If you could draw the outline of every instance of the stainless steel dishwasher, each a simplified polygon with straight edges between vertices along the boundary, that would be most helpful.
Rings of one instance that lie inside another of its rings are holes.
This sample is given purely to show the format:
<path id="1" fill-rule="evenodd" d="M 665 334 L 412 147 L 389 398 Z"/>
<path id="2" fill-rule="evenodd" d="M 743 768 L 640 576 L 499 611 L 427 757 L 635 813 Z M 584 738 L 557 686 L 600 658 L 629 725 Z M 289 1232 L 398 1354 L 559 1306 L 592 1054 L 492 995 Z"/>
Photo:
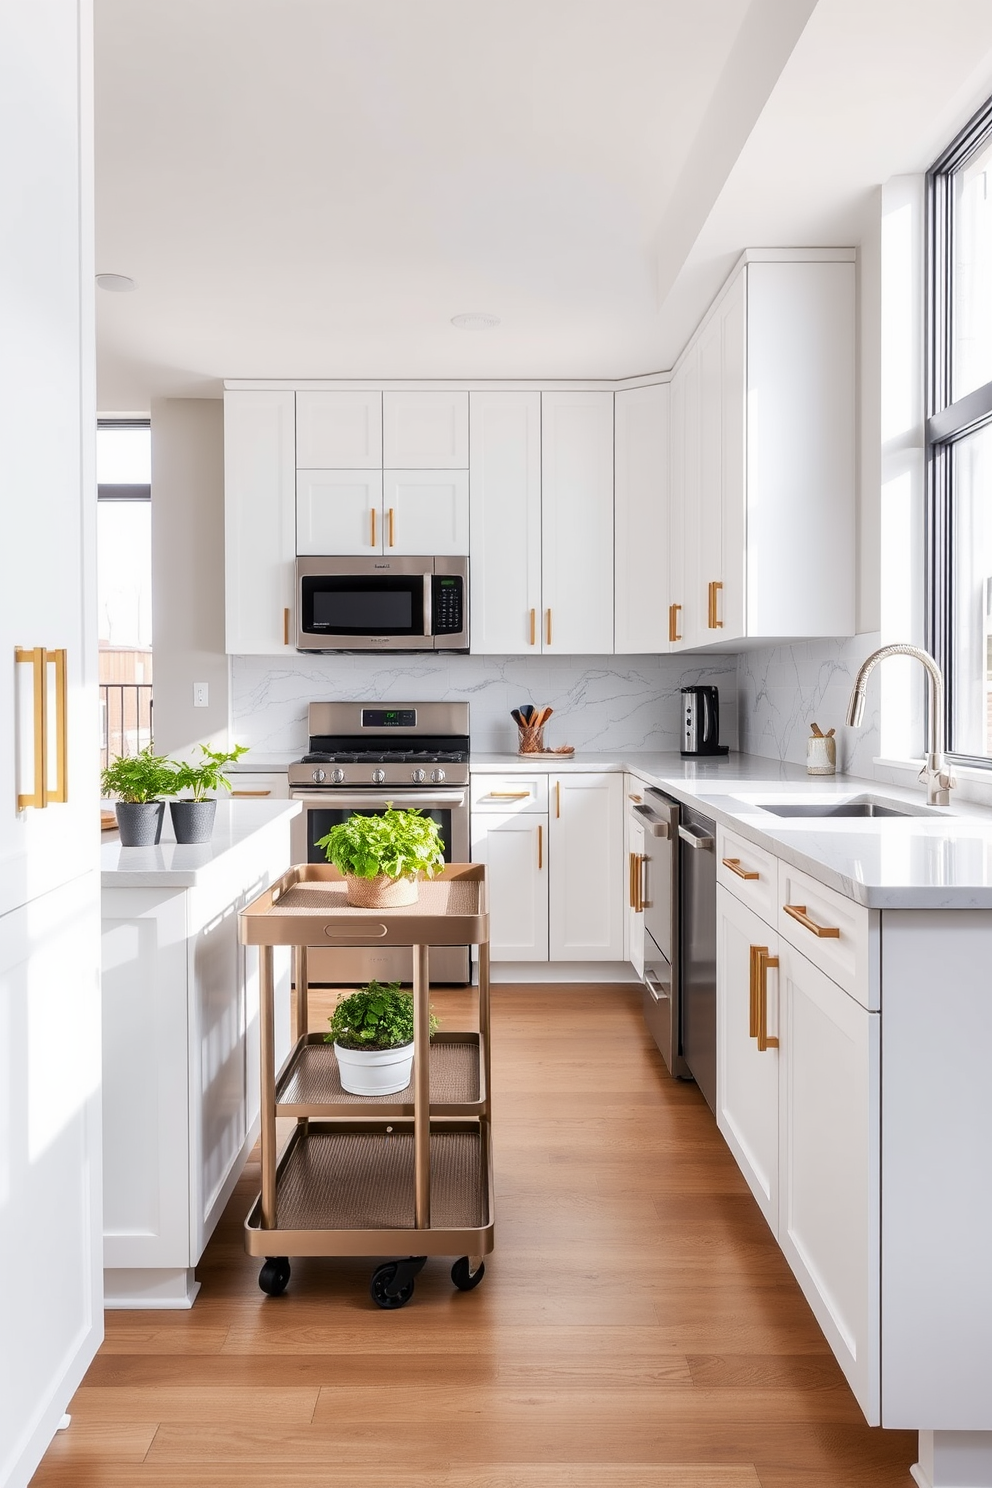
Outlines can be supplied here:
<path id="1" fill-rule="evenodd" d="M 714 1114 L 716 1098 L 716 880 L 715 823 L 691 806 L 682 805 L 679 828 L 680 923 L 679 950 L 681 1001 L 680 1011 L 682 1055 L 690 1071 Z"/>
<path id="2" fill-rule="evenodd" d="M 644 829 L 643 874 L 643 907 L 644 927 L 643 1012 L 646 1024 L 672 1076 L 687 1077 L 689 1072 L 680 1054 L 678 948 L 679 931 L 678 914 L 679 803 L 655 788 L 645 789 L 643 804 L 635 804 L 631 813 Z"/>

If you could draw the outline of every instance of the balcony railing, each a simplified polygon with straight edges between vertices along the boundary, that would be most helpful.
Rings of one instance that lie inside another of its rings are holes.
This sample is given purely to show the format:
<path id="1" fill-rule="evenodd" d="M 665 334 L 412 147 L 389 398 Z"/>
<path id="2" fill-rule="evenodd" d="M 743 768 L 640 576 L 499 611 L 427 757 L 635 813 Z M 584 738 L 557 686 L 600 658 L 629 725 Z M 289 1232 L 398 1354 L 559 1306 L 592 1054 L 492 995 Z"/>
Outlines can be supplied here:
<path id="1" fill-rule="evenodd" d="M 153 728 L 152 683 L 100 683 L 101 707 L 101 768 L 106 768 L 114 759 L 135 754 L 152 742 Z"/>

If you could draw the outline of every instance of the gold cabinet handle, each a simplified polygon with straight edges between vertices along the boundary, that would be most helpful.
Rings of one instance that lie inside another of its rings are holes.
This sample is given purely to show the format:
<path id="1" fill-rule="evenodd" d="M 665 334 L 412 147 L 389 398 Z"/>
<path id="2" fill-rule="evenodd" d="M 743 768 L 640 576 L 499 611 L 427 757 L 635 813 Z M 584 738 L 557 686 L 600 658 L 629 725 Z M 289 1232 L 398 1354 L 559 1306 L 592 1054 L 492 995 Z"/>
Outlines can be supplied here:
<path id="1" fill-rule="evenodd" d="M 680 604 L 672 603 L 669 607 L 669 638 L 670 642 L 676 642 L 682 639 L 678 624 L 678 616 L 682 609 Z"/>
<path id="2" fill-rule="evenodd" d="M 638 794 L 629 794 L 628 797 L 629 800 L 635 803 L 641 803 L 642 799 L 642 796 Z"/>
<path id="3" fill-rule="evenodd" d="M 394 507 L 388 508 L 388 546 L 393 547 L 395 543 L 395 518 Z"/>
<path id="4" fill-rule="evenodd" d="M 522 791 L 491 791 L 487 793 L 487 799 L 523 799 L 528 798 L 532 793 L 528 790 Z"/>
<path id="5" fill-rule="evenodd" d="M 377 546 L 377 512 L 374 506 L 370 511 L 370 545 L 374 550 Z"/>
<path id="6" fill-rule="evenodd" d="M 17 794 L 17 811 L 32 808 L 43 809 L 47 804 L 46 774 L 47 760 L 47 686 L 46 653 L 44 647 L 26 648 L 16 647 L 15 652 L 15 664 L 31 664 L 33 676 L 33 792 Z"/>
<path id="7" fill-rule="evenodd" d="M 645 859 L 643 854 L 634 854 L 634 907 L 635 913 L 644 913 L 644 889 L 643 878 Z"/>
<path id="8" fill-rule="evenodd" d="M 231 797 L 248 798 L 267 797 L 271 795 L 271 790 L 268 789 L 260 790 L 231 790 Z"/>
<path id="9" fill-rule="evenodd" d="M 738 858 L 722 858 L 723 865 L 741 879 L 757 881 L 761 875 L 756 871 L 746 870 L 741 867 L 741 860 Z"/>
<path id="10" fill-rule="evenodd" d="M 757 1038 L 759 1018 L 758 1005 L 759 994 L 758 990 L 759 980 L 759 958 L 762 951 L 767 951 L 766 947 L 751 945 L 749 949 L 749 1026 L 748 1035 L 752 1040 Z"/>
<path id="11" fill-rule="evenodd" d="M 711 581 L 708 586 L 708 629 L 723 628 L 723 621 L 718 618 L 718 594 L 723 588 L 723 581 Z"/>
<path id="12" fill-rule="evenodd" d="M 634 870 L 635 854 L 629 851 L 628 856 L 628 900 L 629 908 L 633 911 L 635 907 L 634 882 Z"/>
<path id="13" fill-rule="evenodd" d="M 543 824 L 539 823 L 537 828 L 538 836 L 538 871 L 543 870 Z"/>
<path id="14" fill-rule="evenodd" d="M 560 780 L 556 780 L 555 786 L 556 792 L 556 818 L 560 818 L 561 792 Z"/>
<path id="15" fill-rule="evenodd" d="M 536 608 L 531 608 L 529 613 L 530 615 L 530 638 L 529 643 L 532 647 L 536 645 Z"/>
<path id="16" fill-rule="evenodd" d="M 68 756 L 67 719 L 67 653 L 64 648 L 45 652 L 46 663 L 54 663 L 56 688 L 55 694 L 56 768 L 56 783 L 54 791 L 46 792 L 47 802 L 64 803 L 68 802 L 67 760 Z"/>
<path id="17" fill-rule="evenodd" d="M 287 647 L 290 643 L 290 608 L 284 608 L 283 613 L 283 642 Z"/>
<path id="18" fill-rule="evenodd" d="M 778 1036 L 769 1036 L 767 1030 L 767 973 L 769 969 L 779 969 L 779 958 L 768 954 L 767 947 L 751 948 L 757 953 L 755 957 L 757 992 L 756 1004 L 757 1022 L 755 1036 L 759 1053 L 779 1046 Z"/>
<path id="19" fill-rule="evenodd" d="M 841 933 L 839 927 L 819 925 L 808 916 L 806 906 L 785 904 L 783 907 L 784 911 L 818 938 L 839 938 Z"/>
<path id="20" fill-rule="evenodd" d="M 549 647 L 552 643 L 552 610 L 549 606 L 546 612 L 546 642 Z"/>

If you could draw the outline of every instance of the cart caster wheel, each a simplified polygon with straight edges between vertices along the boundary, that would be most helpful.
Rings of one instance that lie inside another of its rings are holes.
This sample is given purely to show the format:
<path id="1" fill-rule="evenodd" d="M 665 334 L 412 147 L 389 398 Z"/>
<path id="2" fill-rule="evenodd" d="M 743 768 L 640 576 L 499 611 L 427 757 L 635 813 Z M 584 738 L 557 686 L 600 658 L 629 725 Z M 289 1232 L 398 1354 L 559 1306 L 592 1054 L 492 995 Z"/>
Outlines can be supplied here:
<path id="1" fill-rule="evenodd" d="M 451 1279 L 455 1287 L 462 1291 L 469 1291 L 475 1288 L 482 1280 L 485 1274 L 485 1267 L 484 1262 L 480 1260 L 478 1267 L 474 1272 L 470 1272 L 469 1257 L 462 1257 L 455 1261 L 451 1269 Z"/>
<path id="2" fill-rule="evenodd" d="M 398 1289 L 394 1289 L 397 1267 L 396 1263 L 387 1263 L 377 1268 L 372 1276 L 370 1284 L 370 1297 L 382 1309 L 391 1310 L 403 1307 L 412 1297 L 414 1290 L 414 1282 L 411 1277 L 405 1284 L 401 1284 Z"/>
<path id="3" fill-rule="evenodd" d="M 260 1289 L 268 1295 L 273 1297 L 281 1295 L 285 1290 L 290 1280 L 291 1270 L 289 1259 L 285 1257 L 267 1257 L 260 1271 L 258 1281 Z"/>

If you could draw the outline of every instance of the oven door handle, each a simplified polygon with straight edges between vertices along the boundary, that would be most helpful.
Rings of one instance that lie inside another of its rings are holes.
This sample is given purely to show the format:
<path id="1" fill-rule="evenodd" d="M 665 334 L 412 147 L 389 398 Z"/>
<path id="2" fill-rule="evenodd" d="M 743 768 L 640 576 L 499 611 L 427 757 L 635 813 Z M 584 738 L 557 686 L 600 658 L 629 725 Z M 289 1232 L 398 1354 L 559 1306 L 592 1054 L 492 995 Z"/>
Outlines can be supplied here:
<path id="1" fill-rule="evenodd" d="M 395 807 L 418 807 L 430 809 L 436 806 L 457 806 L 466 804 L 467 790 L 442 790 L 392 791 L 387 787 L 378 788 L 372 791 L 353 791 L 319 787 L 315 788 L 294 788 L 290 790 L 290 799 L 297 799 L 309 804 L 321 804 L 329 809 L 345 808 L 358 809 L 365 807 L 377 809 L 391 803 Z"/>

